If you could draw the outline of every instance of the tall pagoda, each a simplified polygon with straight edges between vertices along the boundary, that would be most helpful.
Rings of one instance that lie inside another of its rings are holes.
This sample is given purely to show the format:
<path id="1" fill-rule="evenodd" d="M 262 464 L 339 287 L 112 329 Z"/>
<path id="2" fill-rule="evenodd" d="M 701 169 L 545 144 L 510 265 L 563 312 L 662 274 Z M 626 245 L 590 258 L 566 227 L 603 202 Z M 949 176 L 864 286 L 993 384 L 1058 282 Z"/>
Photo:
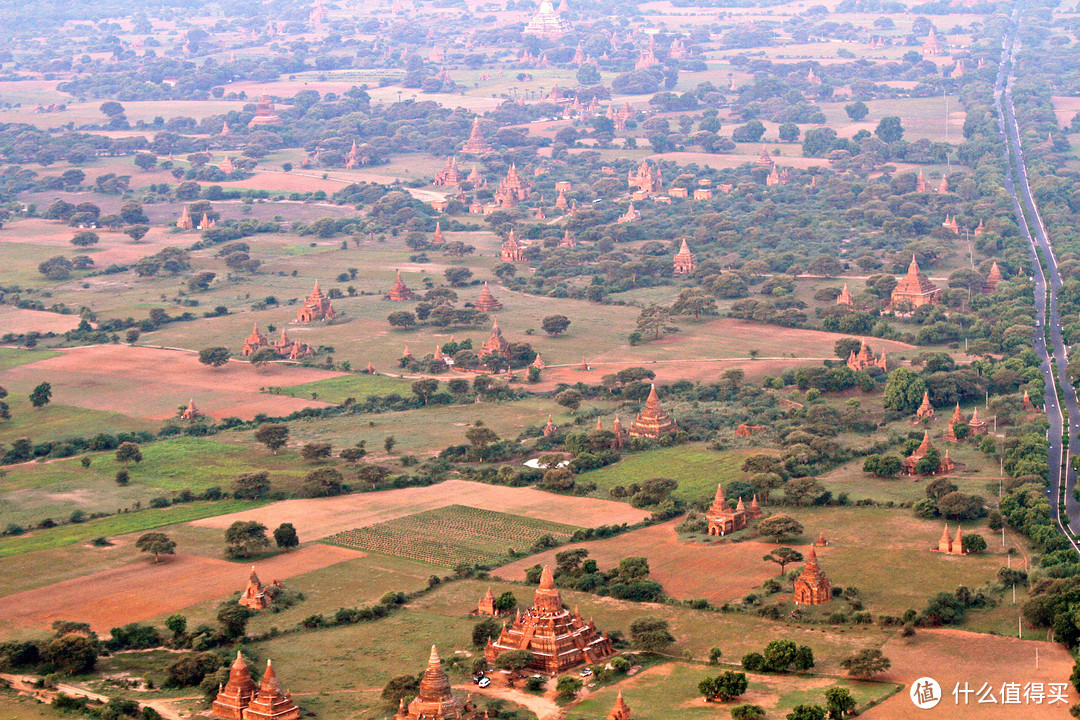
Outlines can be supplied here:
<path id="1" fill-rule="evenodd" d="M 938 38 L 932 26 L 923 45 L 922 50 L 924 56 L 941 56 L 945 54 L 938 39 Z"/>
<path id="2" fill-rule="evenodd" d="M 527 24 L 523 32 L 527 35 L 531 34 L 547 39 L 553 39 L 561 37 L 571 31 L 570 25 L 558 14 L 551 0 L 541 0 L 539 7 Z"/>
<path id="3" fill-rule="evenodd" d="M 794 583 L 794 595 L 793 599 L 796 604 L 807 605 L 817 605 L 829 602 L 832 598 L 831 584 L 819 567 L 815 547 L 811 545 L 806 564 L 803 571 Z"/>
<path id="4" fill-rule="evenodd" d="M 505 178 L 500 183 L 494 194 L 497 204 L 501 207 L 511 207 L 527 199 L 531 191 L 531 186 L 523 182 L 518 175 L 515 164 L 511 164 Z"/>
<path id="5" fill-rule="evenodd" d="M 241 654 L 239 650 L 229 670 L 229 678 L 224 687 L 220 686 L 216 697 L 211 708 L 211 716 L 228 720 L 243 720 L 243 712 L 255 694 L 257 689 L 250 675 L 250 671 Z"/>
<path id="6" fill-rule="evenodd" d="M 520 262 L 525 260 L 524 249 L 516 239 L 513 229 L 511 229 L 507 239 L 502 245 L 500 255 L 502 260 L 509 262 Z"/>
<path id="7" fill-rule="evenodd" d="M 401 276 L 400 270 L 398 270 L 394 284 L 384 297 L 384 299 L 398 302 L 412 300 L 416 298 L 416 294 L 406 286 Z"/>
<path id="8" fill-rule="evenodd" d="M 176 223 L 176 227 L 182 230 L 190 230 L 194 229 L 194 223 L 191 217 L 189 207 L 185 206 L 180 217 Z"/>
<path id="9" fill-rule="evenodd" d="M 447 162 L 443 169 L 437 173 L 432 183 L 434 186 L 455 185 L 459 185 L 464 177 L 460 171 L 457 164 L 456 157 L 451 156 L 447 158 Z"/>
<path id="10" fill-rule="evenodd" d="M 983 291 L 987 293 L 993 293 L 1004 279 L 1000 268 L 996 260 L 994 260 L 988 275 L 984 282 Z"/>
<path id="11" fill-rule="evenodd" d="M 292 701 L 290 693 L 281 691 L 279 682 L 271 663 L 268 658 L 267 666 L 260 683 L 258 691 L 243 712 L 243 720 L 298 720 L 300 716 L 300 710 Z"/>
<path id="12" fill-rule="evenodd" d="M 269 96 L 264 94 L 256 103 L 256 108 L 255 115 L 249 123 L 249 127 L 255 127 L 263 125 L 279 125 L 282 121 L 277 115 L 275 107 Z"/>
<path id="13" fill-rule="evenodd" d="M 320 288 L 318 281 L 316 280 L 311 294 L 305 301 L 298 311 L 297 322 L 305 323 L 317 320 L 329 320 L 336 317 L 336 313 L 332 306 L 330 299 L 323 294 Z"/>
<path id="14" fill-rule="evenodd" d="M 188 404 L 182 412 L 180 418 L 186 420 L 194 420 L 201 415 L 196 406 L 193 399 L 190 399 Z"/>
<path id="15" fill-rule="evenodd" d="M 845 305 L 851 307 L 854 305 L 847 283 L 846 282 L 841 292 L 838 296 L 835 301 L 837 305 Z"/>
<path id="16" fill-rule="evenodd" d="M 493 152 L 493 150 L 484 137 L 480 127 L 480 118 L 476 117 L 472 126 L 471 132 L 469 137 L 461 151 L 463 154 L 479 156 L 489 154 Z"/>
<path id="17" fill-rule="evenodd" d="M 684 237 L 679 251 L 674 257 L 674 274 L 688 274 L 693 272 L 697 266 L 697 256 L 691 251 L 685 238 Z"/>
<path id="18" fill-rule="evenodd" d="M 929 304 L 933 305 L 940 304 L 942 297 L 942 291 L 921 272 L 914 254 L 907 274 L 899 280 L 892 292 L 890 300 L 890 308 L 902 302 L 910 302 L 912 306 L 917 307 Z"/>
<path id="19" fill-rule="evenodd" d="M 238 604 L 253 609 L 264 609 L 269 606 L 271 597 L 262 584 L 255 570 L 253 565 L 248 583 L 246 587 L 238 601 Z"/>
<path id="20" fill-rule="evenodd" d="M 908 457 L 903 459 L 903 474 L 908 475 L 914 475 L 918 474 L 916 467 L 921 459 L 933 448 L 931 444 L 928 431 L 925 431 L 923 440 L 917 449 Z M 940 461 L 937 469 L 930 474 L 935 475 L 950 472 L 954 469 L 955 464 L 949 456 L 947 449 Z"/>
<path id="21" fill-rule="evenodd" d="M 268 345 L 267 337 L 260 332 L 257 323 L 255 323 L 252 332 L 245 340 L 242 347 L 242 355 L 246 357 L 251 355 L 257 350 Z"/>
<path id="22" fill-rule="evenodd" d="M 666 411 L 661 408 L 654 384 L 653 383 L 644 409 L 630 427 L 628 431 L 629 436 L 659 439 L 662 435 L 677 432 L 678 427 L 674 419 Z"/>
<path id="23" fill-rule="evenodd" d="M 509 343 L 503 336 L 496 317 L 488 339 L 483 344 L 479 354 L 481 358 L 493 354 L 505 355 L 509 347 Z"/>
<path id="24" fill-rule="evenodd" d="M 606 720 L 631 720 L 631 710 L 624 700 L 621 691 L 620 691 L 612 708 L 606 717 Z"/>
<path id="25" fill-rule="evenodd" d="M 503 309 L 503 304 L 497 300 L 491 292 L 486 281 L 478 299 L 475 304 L 476 309 L 486 312 L 493 312 Z"/>
<path id="26" fill-rule="evenodd" d="M 503 653 L 519 650 L 529 650 L 535 657 L 529 667 L 552 676 L 578 665 L 596 662 L 613 653 L 611 640 L 599 633 L 591 621 L 586 622 L 576 611 L 572 613 L 564 609 L 559 591 L 556 587 L 551 569 L 546 565 L 542 571 L 539 585 L 535 593 L 533 606 L 523 612 L 519 611 L 511 625 L 504 625 L 498 638 L 489 641 L 485 649 L 485 659 L 491 664 Z"/>
<path id="27" fill-rule="evenodd" d="M 427 666 L 420 680 L 417 696 L 405 706 L 403 699 L 397 713 L 393 716 L 393 720 L 463 720 L 477 715 L 475 708 L 470 701 L 454 695 L 451 690 L 451 684 L 443 668 L 436 648 L 433 644 L 429 657 Z"/>

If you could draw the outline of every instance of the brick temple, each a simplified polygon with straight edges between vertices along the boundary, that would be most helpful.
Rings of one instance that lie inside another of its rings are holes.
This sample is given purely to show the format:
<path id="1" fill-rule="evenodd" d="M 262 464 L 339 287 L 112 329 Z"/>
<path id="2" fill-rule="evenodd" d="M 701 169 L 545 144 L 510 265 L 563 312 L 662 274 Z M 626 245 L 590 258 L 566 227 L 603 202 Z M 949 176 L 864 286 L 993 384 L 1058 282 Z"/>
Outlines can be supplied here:
<path id="1" fill-rule="evenodd" d="M 336 313 L 329 298 L 324 295 L 321 290 L 318 281 L 316 280 L 311 294 L 298 311 L 297 318 L 297 322 L 305 323 L 320 320 L 329 320 L 336 317 Z"/>
<path id="2" fill-rule="evenodd" d="M 491 292 L 486 281 L 479 297 L 475 304 L 476 308 L 485 312 L 493 312 L 503 309 L 503 304 L 497 300 Z"/>
<path id="3" fill-rule="evenodd" d="M 508 236 L 507 240 L 502 243 L 500 256 L 503 261 L 512 262 L 520 262 L 525 260 L 524 252 L 523 248 L 516 238 L 513 229 L 511 229 Z"/>
<path id="4" fill-rule="evenodd" d="M 271 600 L 271 596 L 261 582 L 253 565 L 248 583 L 246 587 L 238 601 L 238 604 L 254 609 L 264 609 L 269 606 Z"/>
<path id="5" fill-rule="evenodd" d="M 817 605 L 829 602 L 832 598 L 831 584 L 819 567 L 815 547 L 811 545 L 806 564 L 803 571 L 794 583 L 794 603 L 804 605 Z"/>
<path id="6" fill-rule="evenodd" d="M 935 551 L 946 554 L 961 555 L 967 554 L 963 544 L 962 533 L 962 529 L 958 524 L 955 538 L 950 538 L 947 522 Z"/>
<path id="7" fill-rule="evenodd" d="M 998 263 L 994 260 L 988 275 L 984 282 L 983 291 L 986 293 L 993 293 L 1004 278 Z M 977 228 L 976 235 L 979 234 Z"/>
<path id="8" fill-rule="evenodd" d="M 687 240 L 684 237 L 679 251 L 675 254 L 673 270 L 674 274 L 688 274 L 693 272 L 697 267 L 697 256 L 689 248 Z"/>
<path id="9" fill-rule="evenodd" d="M 920 460 L 933 448 L 931 444 L 928 431 L 925 431 L 923 440 L 917 449 L 908 457 L 903 460 L 903 474 L 908 475 L 917 475 L 916 467 Z M 936 471 L 929 474 L 936 475 L 950 472 L 955 468 L 955 464 L 949 456 L 947 448 Z"/>
<path id="10" fill-rule="evenodd" d="M 266 336 L 260 333 L 256 322 L 250 335 L 245 340 L 242 347 L 242 355 L 246 357 L 252 354 L 257 350 L 268 345 Z"/>
<path id="11" fill-rule="evenodd" d="M 483 343 L 479 354 L 481 358 L 493 354 L 505 355 L 509 347 L 509 343 L 503 336 L 496 317 L 493 322 L 493 326 L 488 339 Z"/>
<path id="12" fill-rule="evenodd" d="M 220 688 L 210 710 L 210 716 L 230 720 L 299 720 L 300 711 L 293 702 L 289 693 L 281 691 L 279 681 L 270 661 L 267 661 L 267 668 L 257 688 L 250 676 L 250 672 L 239 651 L 231 667 L 227 684 Z"/>
<path id="13" fill-rule="evenodd" d="M 475 117 L 469 137 L 461 151 L 464 154 L 480 156 L 492 153 L 493 151 L 492 147 L 488 144 L 481 131 L 479 117 Z M 473 179 L 470 174 L 470 181 Z M 475 166 L 473 171 L 475 174 Z"/>
<path id="14" fill-rule="evenodd" d="M 416 298 L 416 294 L 406 286 L 401 276 L 400 269 L 396 274 L 396 278 L 392 287 L 385 295 L 383 299 L 398 302 L 412 300 Z"/>
<path id="15" fill-rule="evenodd" d="M 451 690 L 451 684 L 443 668 L 436 647 L 432 645 L 427 666 L 420 680 L 417 696 L 405 706 L 404 698 L 400 701 L 398 712 L 393 716 L 393 720 L 461 720 L 471 718 L 478 715 L 471 701 L 454 695 Z"/>
<path id="16" fill-rule="evenodd" d="M 852 350 L 845 364 L 855 372 L 863 371 L 875 367 L 887 372 L 887 358 L 884 350 L 880 356 L 876 356 L 864 341 L 858 353 Z"/>
<path id="17" fill-rule="evenodd" d="M 725 536 L 746 527 L 747 521 L 747 514 L 740 497 L 737 509 L 732 509 L 724 497 L 722 484 L 718 484 L 717 490 L 712 504 L 706 513 L 706 518 L 708 522 L 708 536 Z"/>
<path id="18" fill-rule="evenodd" d="M 892 307 L 902 302 L 910 302 L 912 306 L 917 307 L 929 304 L 933 305 L 940 304 L 942 300 L 942 291 L 925 276 L 921 272 L 914 255 L 913 256 L 907 274 L 899 280 L 891 295 L 889 306 Z"/>
<path id="19" fill-rule="evenodd" d="M 660 407 L 658 396 L 653 383 L 644 409 L 630 427 L 627 434 L 632 437 L 641 437 L 653 439 L 658 439 L 663 435 L 678 432 L 678 426 L 672 416 Z"/>
<path id="20" fill-rule="evenodd" d="M 613 653 L 611 641 L 599 633 L 591 621 L 586 622 L 576 611 L 572 613 L 564 609 L 550 566 L 544 566 L 541 576 L 540 583 L 535 593 L 533 606 L 523 612 L 519 610 L 511 626 L 504 625 L 498 638 L 489 641 L 485 649 L 485 659 L 492 664 L 501 653 L 517 650 L 527 650 L 533 653 L 534 659 L 531 668 L 552 676 L 579 665 L 596 662 Z"/>

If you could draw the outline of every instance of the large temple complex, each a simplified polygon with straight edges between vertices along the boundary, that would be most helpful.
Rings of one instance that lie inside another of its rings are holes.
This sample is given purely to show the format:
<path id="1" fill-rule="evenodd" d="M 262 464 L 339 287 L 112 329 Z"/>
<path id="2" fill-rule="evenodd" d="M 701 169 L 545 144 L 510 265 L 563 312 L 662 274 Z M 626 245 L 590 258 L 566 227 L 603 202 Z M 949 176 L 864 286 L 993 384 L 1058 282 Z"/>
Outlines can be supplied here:
<path id="1" fill-rule="evenodd" d="M 750 508 L 746 509 L 742 497 L 738 500 L 736 508 L 732 509 L 724 497 L 722 484 L 718 484 L 717 490 L 712 504 L 705 514 L 708 524 L 708 536 L 724 536 L 741 529 L 745 528 L 749 519 L 760 519 L 763 515 L 756 494 L 753 498 Z"/>
<path id="2" fill-rule="evenodd" d="M 489 640 L 485 650 L 485 659 L 491 664 L 503 653 L 518 650 L 527 650 L 533 653 L 534 659 L 530 667 L 552 676 L 579 665 L 596 662 L 613 653 L 611 640 L 599 633 L 591 621 L 587 622 L 576 612 L 571 613 L 564 608 L 550 567 L 544 566 L 539 585 L 535 593 L 533 606 L 523 612 L 519 611 L 510 626 L 504 625 L 498 639 Z"/>

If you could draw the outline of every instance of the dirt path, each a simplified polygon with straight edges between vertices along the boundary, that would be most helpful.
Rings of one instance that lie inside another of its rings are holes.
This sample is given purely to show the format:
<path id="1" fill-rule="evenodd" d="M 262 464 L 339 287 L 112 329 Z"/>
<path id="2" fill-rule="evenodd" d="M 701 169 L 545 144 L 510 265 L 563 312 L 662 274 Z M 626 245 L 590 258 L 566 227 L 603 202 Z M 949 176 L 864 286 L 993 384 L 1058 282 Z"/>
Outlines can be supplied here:
<path id="1" fill-rule="evenodd" d="M 27 695 L 47 704 L 51 704 L 59 693 L 74 697 L 84 697 L 97 702 L 106 703 L 110 699 L 108 696 L 96 693 L 76 685 L 59 683 L 55 691 L 36 689 L 33 684 L 39 679 L 33 676 L 6 674 L 0 673 L 0 678 L 9 682 L 14 690 L 21 694 Z M 200 695 L 189 696 L 165 699 L 151 700 L 139 703 L 140 707 L 150 707 L 156 711 L 166 720 L 186 720 L 190 715 L 181 713 L 172 707 L 172 703 L 202 699 Z"/>
<path id="2" fill-rule="evenodd" d="M 551 697 L 536 695 L 512 688 L 490 686 L 484 689 L 480 689 L 473 685 L 463 685 L 454 686 L 455 689 L 468 693 L 505 700 L 526 707 L 536 715 L 539 720 L 553 720 L 562 716 L 563 711 Z"/>

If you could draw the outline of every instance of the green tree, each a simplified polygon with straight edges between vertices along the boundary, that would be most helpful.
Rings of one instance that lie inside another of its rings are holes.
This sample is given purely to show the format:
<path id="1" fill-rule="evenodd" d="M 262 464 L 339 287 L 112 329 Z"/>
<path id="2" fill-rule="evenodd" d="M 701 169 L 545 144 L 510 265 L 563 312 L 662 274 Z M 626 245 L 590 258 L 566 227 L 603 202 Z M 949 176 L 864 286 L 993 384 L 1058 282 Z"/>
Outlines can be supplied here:
<path id="1" fill-rule="evenodd" d="M 279 423 L 263 423 L 255 431 L 253 435 L 254 439 L 268 448 L 272 453 L 276 455 L 277 451 L 287 443 L 289 433 L 289 429 L 287 425 Z"/>
<path id="2" fill-rule="evenodd" d="M 533 653 L 527 650 L 513 650 L 501 654 L 497 657 L 494 663 L 495 667 L 512 671 L 521 670 L 528 666 L 535 661 L 535 657 Z"/>
<path id="3" fill-rule="evenodd" d="M 745 693 L 748 687 L 748 681 L 745 673 L 732 671 L 725 671 L 718 676 L 705 678 L 697 684 L 699 691 L 707 701 L 719 700 L 723 702 L 729 701 Z"/>
<path id="4" fill-rule="evenodd" d="M 397 443 L 396 439 L 393 435 L 389 435 L 384 438 L 384 448 L 387 453 L 391 453 L 393 449 Z"/>
<path id="5" fill-rule="evenodd" d="M 750 704 L 742 704 L 731 708 L 731 714 L 732 720 L 763 720 L 766 716 L 766 711 L 762 706 Z"/>
<path id="6" fill-rule="evenodd" d="M 492 443 L 498 442 L 499 438 L 497 434 L 489 428 L 482 426 L 475 426 L 466 431 L 465 437 L 473 447 L 482 450 Z"/>
<path id="7" fill-rule="evenodd" d="M 541 327 L 543 331 L 552 336 L 556 337 L 565 332 L 571 323 L 570 319 L 563 315 L 554 315 L 545 317 L 542 321 Z"/>
<path id="8" fill-rule="evenodd" d="M 885 407 L 906 414 L 914 413 L 918 408 L 927 389 L 925 382 L 917 372 L 909 368 L 902 367 L 891 371 L 886 382 L 884 401 Z"/>
<path id="9" fill-rule="evenodd" d="M 51 384 L 47 382 L 42 382 L 34 388 L 29 397 L 30 402 L 34 408 L 41 408 L 48 404 L 51 400 L 52 395 Z"/>
<path id="10" fill-rule="evenodd" d="M 136 243 L 140 242 L 144 236 L 148 233 L 150 229 L 149 225 L 143 224 L 136 224 L 124 228 L 123 232 L 131 238 Z"/>
<path id="11" fill-rule="evenodd" d="M 496 599 L 495 606 L 500 613 L 514 609 L 517 605 L 517 600 L 512 591 L 505 591 Z"/>
<path id="12" fill-rule="evenodd" d="M 433 379 L 421 379 L 412 383 L 411 389 L 414 394 L 421 399 L 426 406 L 430 398 L 438 389 L 439 384 L 437 380 Z"/>
<path id="13" fill-rule="evenodd" d="M 199 362 L 205 365 L 211 366 L 216 368 L 225 365 L 229 360 L 231 353 L 226 347 L 208 347 L 199 351 Z"/>
<path id="14" fill-rule="evenodd" d="M 278 548 L 287 549 L 293 548 L 299 546 L 299 540 L 297 532 L 292 523 L 281 523 L 273 532 L 274 540 Z"/>
<path id="15" fill-rule="evenodd" d="M 344 491 L 342 474 L 337 470 L 331 467 L 323 467 L 311 471 L 305 477 L 300 491 L 300 495 L 307 498 L 326 497 L 339 495 Z"/>
<path id="16" fill-rule="evenodd" d="M 967 533 L 962 536 L 963 549 L 969 553 L 983 553 L 987 548 L 987 542 L 982 536 L 976 533 Z"/>
<path id="17" fill-rule="evenodd" d="M 829 720 L 843 720 L 857 705 L 856 701 L 847 688 L 837 687 L 826 689 L 825 695 L 826 707 Z"/>
<path id="18" fill-rule="evenodd" d="M 642 616 L 631 622 L 630 629 L 631 641 L 637 649 L 653 652 L 659 652 L 666 648 L 676 640 L 669 631 L 669 625 L 667 620 L 653 616 Z"/>
<path id="19" fill-rule="evenodd" d="M 904 134 L 904 129 L 898 116 L 885 116 L 880 121 L 874 133 L 884 142 L 890 143 L 900 141 Z"/>
<path id="20" fill-rule="evenodd" d="M 772 672 L 786 672 L 794 662 L 798 648 L 796 644 L 789 640 L 771 640 L 763 650 L 764 664 L 764 670 Z"/>
<path id="21" fill-rule="evenodd" d="M 251 365 L 260 370 L 267 367 L 272 362 L 279 359 L 279 355 L 276 349 L 272 347 L 263 347 L 256 350 L 248 356 L 248 360 Z"/>
<path id="22" fill-rule="evenodd" d="M 779 543 L 783 537 L 795 537 L 803 534 L 804 529 L 801 523 L 786 514 L 780 513 L 764 519 L 759 522 L 758 527 L 759 534 L 763 536 L 772 538 L 773 542 Z"/>
<path id="23" fill-rule="evenodd" d="M 795 122 L 784 122 L 778 128 L 778 136 L 781 141 L 790 143 L 797 142 L 800 134 L 800 128 Z"/>
<path id="24" fill-rule="evenodd" d="M 86 247 L 96 245 L 99 241 L 99 237 L 96 232 L 88 231 L 82 231 L 77 233 L 76 233 L 70 241 L 71 244 L 80 247 Z"/>
<path id="25" fill-rule="evenodd" d="M 859 100 L 855 102 L 845 105 L 844 109 L 849 119 L 856 122 L 860 121 L 866 117 L 869 113 L 869 109 L 865 102 Z"/>
<path id="26" fill-rule="evenodd" d="M 140 447 L 136 443 L 130 442 L 124 442 L 117 447 L 115 454 L 116 460 L 124 464 L 125 468 L 128 468 L 131 462 L 140 463 L 143 458 Z"/>
<path id="27" fill-rule="evenodd" d="M 651 332 L 654 336 L 654 340 L 658 340 L 662 331 L 665 331 L 668 323 L 671 317 L 671 309 L 652 303 L 642 309 L 637 320 L 636 329 L 640 332 Z"/>
<path id="28" fill-rule="evenodd" d="M 568 389 L 558 393 L 555 397 L 555 402 L 559 405 L 568 408 L 572 414 L 580 407 L 582 396 L 580 392 L 573 389 Z"/>
<path id="29" fill-rule="evenodd" d="M 312 463 L 318 463 L 331 457 L 332 453 L 332 445 L 329 443 L 306 443 L 301 448 L 300 455 L 306 461 Z"/>
<path id="30" fill-rule="evenodd" d="M 269 548 L 270 542 L 267 536 L 267 529 L 265 525 L 256 521 L 235 521 L 225 532 L 226 552 L 230 557 L 245 558 L 257 553 L 262 552 Z"/>
<path id="31" fill-rule="evenodd" d="M 844 660 L 839 664 L 852 676 L 858 678 L 869 678 L 888 670 L 891 666 L 891 661 L 883 655 L 880 649 L 868 648 L 859 651 Z"/>
<path id="32" fill-rule="evenodd" d="M 825 720 L 825 710 L 818 705 L 806 704 L 801 704 L 794 707 L 786 716 L 786 720 Z"/>
<path id="33" fill-rule="evenodd" d="M 135 546 L 137 550 L 153 554 L 155 563 L 159 562 L 160 556 L 164 554 L 171 555 L 175 554 L 176 543 L 164 533 L 160 532 L 150 532 L 144 534 L 137 539 Z"/>
<path id="34" fill-rule="evenodd" d="M 391 313 L 387 316 L 387 320 L 392 327 L 409 328 L 416 324 L 416 317 L 413 312 L 405 311 L 396 311 Z"/>
<path id="35" fill-rule="evenodd" d="M 475 647 L 484 648 L 489 639 L 494 639 L 499 637 L 501 631 L 500 626 L 494 619 L 489 617 L 482 620 L 475 625 L 472 632 L 472 642 Z"/>
<path id="36" fill-rule="evenodd" d="M 402 699 L 412 697 L 416 695 L 419 689 L 419 678 L 412 675 L 400 675 L 392 678 L 387 682 L 382 691 L 381 698 L 389 705 L 396 707 Z"/>
<path id="37" fill-rule="evenodd" d="M 679 315 L 693 315 L 695 322 L 699 320 L 701 315 L 713 316 L 718 314 L 716 302 L 712 296 L 698 288 L 683 288 L 671 307 L 672 313 Z"/>
<path id="38" fill-rule="evenodd" d="M 583 682 L 581 678 L 570 675 L 564 675 L 559 677 L 556 683 L 556 689 L 558 696 L 564 699 L 573 699 L 583 687 Z"/>
<path id="39" fill-rule="evenodd" d="M 766 561 L 777 563 L 781 569 L 780 575 L 783 575 L 787 564 L 803 561 L 803 555 L 799 552 L 791 548 L 785 547 L 781 547 L 773 550 L 762 558 Z"/>
<path id="40" fill-rule="evenodd" d="M 90 672 L 95 666 L 98 653 L 98 644 L 91 638 L 77 633 L 67 633 L 55 638 L 46 644 L 42 652 L 43 659 L 58 672 L 69 675 L 84 674 Z"/>
<path id="41" fill-rule="evenodd" d="M 227 603 L 217 612 L 217 619 L 221 626 L 223 634 L 230 639 L 242 638 L 246 631 L 247 622 L 255 614 L 250 608 L 236 603 Z"/>
<path id="42" fill-rule="evenodd" d="M 252 500 L 264 497 L 270 492 L 271 486 L 268 472 L 264 471 L 240 474 L 232 483 L 232 494 L 236 499 Z"/>
<path id="43" fill-rule="evenodd" d="M 178 613 L 168 616 L 164 623 L 166 628 L 173 634 L 174 638 L 178 638 L 184 635 L 187 629 L 187 620 L 185 616 Z"/>

